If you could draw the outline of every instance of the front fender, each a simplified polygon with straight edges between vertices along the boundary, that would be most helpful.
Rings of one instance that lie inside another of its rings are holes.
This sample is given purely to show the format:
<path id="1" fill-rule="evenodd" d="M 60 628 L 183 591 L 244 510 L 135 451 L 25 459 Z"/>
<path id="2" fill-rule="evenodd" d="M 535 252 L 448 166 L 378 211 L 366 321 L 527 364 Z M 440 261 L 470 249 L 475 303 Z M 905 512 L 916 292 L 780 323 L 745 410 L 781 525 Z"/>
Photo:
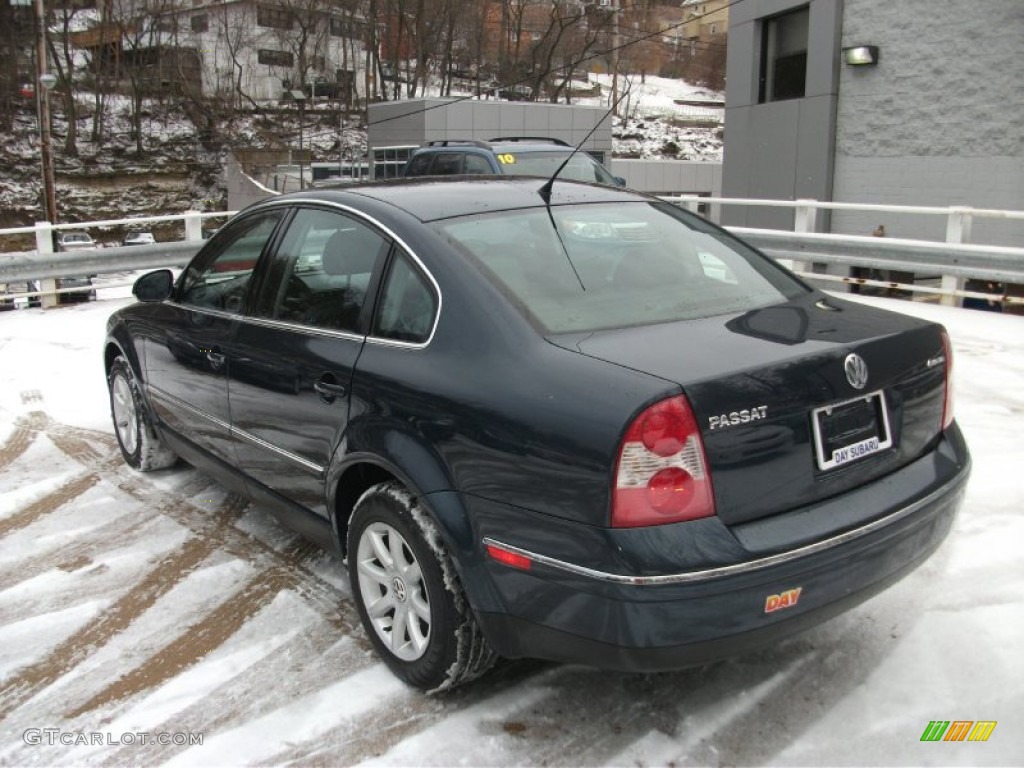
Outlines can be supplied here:
<path id="1" fill-rule="evenodd" d="M 126 358 L 137 380 L 141 383 L 144 381 L 142 360 L 129 332 L 127 325 L 123 319 L 117 315 L 113 315 L 108 321 L 106 337 L 104 345 L 104 370 L 107 374 L 113 361 L 119 355 Z M 144 391 L 146 387 L 139 387 Z"/>

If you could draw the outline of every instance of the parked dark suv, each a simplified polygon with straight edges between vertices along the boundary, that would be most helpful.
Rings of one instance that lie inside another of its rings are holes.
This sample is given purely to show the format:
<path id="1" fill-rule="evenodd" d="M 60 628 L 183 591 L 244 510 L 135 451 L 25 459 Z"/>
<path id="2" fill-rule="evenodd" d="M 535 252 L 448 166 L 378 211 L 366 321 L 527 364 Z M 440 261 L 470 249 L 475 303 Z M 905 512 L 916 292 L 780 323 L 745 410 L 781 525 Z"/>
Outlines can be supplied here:
<path id="1" fill-rule="evenodd" d="M 534 137 L 498 137 L 487 142 L 475 140 L 448 140 L 428 142 L 414 152 L 405 167 L 404 177 L 489 174 L 550 177 L 573 150 L 571 146 L 557 139 Z M 585 152 L 579 151 L 558 176 L 563 179 L 596 183 L 612 186 L 625 186 L 624 180 L 614 176 L 602 165 Z"/>

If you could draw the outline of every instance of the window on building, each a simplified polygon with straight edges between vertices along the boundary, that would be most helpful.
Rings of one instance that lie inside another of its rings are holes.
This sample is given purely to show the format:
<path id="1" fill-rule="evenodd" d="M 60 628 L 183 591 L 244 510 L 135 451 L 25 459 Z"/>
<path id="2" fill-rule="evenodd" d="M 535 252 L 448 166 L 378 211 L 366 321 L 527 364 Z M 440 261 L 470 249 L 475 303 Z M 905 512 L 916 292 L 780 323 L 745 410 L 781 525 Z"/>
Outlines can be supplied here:
<path id="1" fill-rule="evenodd" d="M 809 19 L 809 9 L 805 7 L 764 21 L 762 28 L 761 71 L 759 93 L 759 102 L 763 103 L 805 97 Z"/>
<path id="2" fill-rule="evenodd" d="M 371 150 L 372 174 L 374 179 L 380 179 L 395 178 L 401 176 L 407 162 L 412 153 L 418 146 L 401 145 L 397 146 L 376 147 Z"/>
<path id="3" fill-rule="evenodd" d="M 294 61 L 294 55 L 290 52 L 265 49 L 258 49 L 258 63 L 273 66 L 289 67 L 293 65 Z"/>
<path id="4" fill-rule="evenodd" d="M 292 29 L 294 19 L 291 11 L 286 8 L 279 8 L 267 6 L 257 6 L 257 26 L 281 29 Z"/>
<path id="5" fill-rule="evenodd" d="M 198 33 L 207 32 L 209 27 L 208 18 L 207 14 L 196 14 L 191 17 L 191 27 L 192 31 Z"/>
<path id="6" fill-rule="evenodd" d="M 329 35 L 337 37 L 343 37 L 347 36 L 346 25 L 343 19 L 338 17 L 331 17 L 329 21 Z"/>

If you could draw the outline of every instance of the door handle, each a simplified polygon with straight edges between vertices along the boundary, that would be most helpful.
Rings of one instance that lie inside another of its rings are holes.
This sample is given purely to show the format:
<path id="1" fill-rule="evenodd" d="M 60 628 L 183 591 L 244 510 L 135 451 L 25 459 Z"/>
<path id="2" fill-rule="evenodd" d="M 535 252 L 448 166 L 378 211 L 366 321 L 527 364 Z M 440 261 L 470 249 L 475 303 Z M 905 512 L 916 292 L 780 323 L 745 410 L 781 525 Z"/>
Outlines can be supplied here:
<path id="1" fill-rule="evenodd" d="M 320 379 L 314 383 L 314 389 L 325 402 L 330 403 L 334 401 L 337 397 L 341 397 L 345 395 L 347 391 L 345 385 L 329 381 L 324 379 Z"/>

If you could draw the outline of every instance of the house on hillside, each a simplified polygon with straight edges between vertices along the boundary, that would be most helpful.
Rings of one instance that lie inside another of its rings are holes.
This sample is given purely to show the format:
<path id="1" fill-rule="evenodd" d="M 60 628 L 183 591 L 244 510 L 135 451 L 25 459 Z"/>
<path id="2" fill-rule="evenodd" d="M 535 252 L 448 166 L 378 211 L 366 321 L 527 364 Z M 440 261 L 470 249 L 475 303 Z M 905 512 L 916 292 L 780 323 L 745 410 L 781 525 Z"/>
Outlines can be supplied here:
<path id="1" fill-rule="evenodd" d="M 271 3 L 254 0 L 225 0 L 211 3 L 204 0 L 108 0 L 102 7 L 100 24 L 73 35 L 74 45 L 101 59 L 112 76 L 129 75 L 151 93 L 182 91 L 237 103 L 278 101 L 286 91 L 304 90 L 309 97 L 320 96 L 349 101 L 365 94 L 365 21 L 355 4 L 334 3 L 327 0 L 288 0 Z"/>
<path id="2" fill-rule="evenodd" d="M 684 22 L 682 26 L 682 35 L 685 40 L 691 42 L 708 40 L 727 33 L 729 22 L 729 8 L 733 3 L 729 0 L 683 0 L 681 7 L 683 14 Z"/>

